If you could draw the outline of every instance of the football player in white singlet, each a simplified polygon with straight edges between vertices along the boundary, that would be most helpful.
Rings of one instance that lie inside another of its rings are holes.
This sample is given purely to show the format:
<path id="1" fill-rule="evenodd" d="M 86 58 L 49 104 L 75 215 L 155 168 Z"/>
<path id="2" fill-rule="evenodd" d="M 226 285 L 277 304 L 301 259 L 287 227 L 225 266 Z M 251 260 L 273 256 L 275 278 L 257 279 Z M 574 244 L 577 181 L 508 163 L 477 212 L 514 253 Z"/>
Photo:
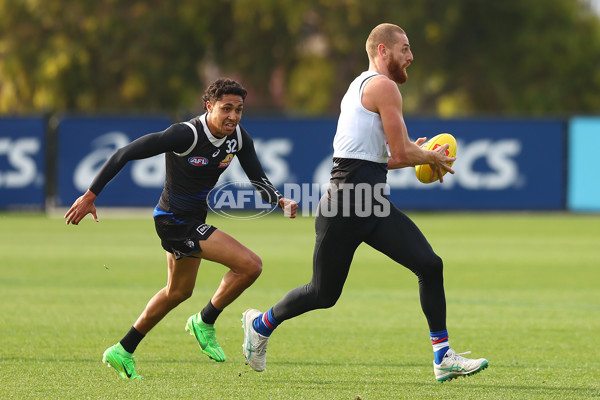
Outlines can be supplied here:
<path id="1" fill-rule="evenodd" d="M 360 244 L 364 242 L 412 271 L 418 279 L 421 306 L 428 323 L 434 354 L 434 377 L 440 382 L 460 376 L 475 374 L 488 366 L 487 359 L 467 359 L 450 349 L 446 324 L 446 306 L 443 279 L 443 264 L 414 222 L 389 202 L 386 196 L 386 176 L 388 170 L 427 164 L 442 178 L 442 170 L 455 173 L 446 163 L 456 160 L 445 155 L 447 144 L 429 152 L 419 146 L 427 139 L 421 137 L 415 142 L 410 141 L 402 113 L 402 97 L 398 87 L 407 80 L 406 68 L 414 61 L 408 38 L 400 27 L 390 24 L 381 24 L 374 28 L 367 39 L 366 48 L 370 67 L 352 82 L 343 98 L 334 143 L 333 165 L 329 189 L 320 201 L 315 222 L 316 238 L 312 280 L 307 284 L 292 290 L 265 313 L 250 308 L 243 314 L 244 338 L 243 351 L 249 365 L 258 372 L 266 369 L 266 350 L 269 337 L 276 327 L 284 321 L 312 310 L 332 307 L 341 295 L 355 251 Z"/>

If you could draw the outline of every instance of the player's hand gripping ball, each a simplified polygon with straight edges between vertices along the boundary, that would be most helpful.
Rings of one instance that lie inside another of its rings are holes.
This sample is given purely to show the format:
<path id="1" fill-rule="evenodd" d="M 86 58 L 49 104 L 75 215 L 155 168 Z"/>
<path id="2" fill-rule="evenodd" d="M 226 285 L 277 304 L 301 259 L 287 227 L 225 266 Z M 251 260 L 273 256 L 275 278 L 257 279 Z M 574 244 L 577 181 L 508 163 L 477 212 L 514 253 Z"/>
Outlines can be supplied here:
<path id="1" fill-rule="evenodd" d="M 450 144 L 446 152 L 446 156 L 451 157 L 455 157 L 457 152 L 457 143 L 454 137 L 448 133 L 442 133 L 421 144 L 421 147 L 427 150 L 434 150 L 445 144 Z M 435 173 L 432 181 L 431 176 L 432 170 L 429 164 L 415 166 L 415 172 L 418 180 L 423 183 L 431 183 L 439 180 L 439 176 Z M 447 165 L 451 167 L 454 163 L 450 161 Z M 443 169 L 443 176 L 448 172 Z"/>

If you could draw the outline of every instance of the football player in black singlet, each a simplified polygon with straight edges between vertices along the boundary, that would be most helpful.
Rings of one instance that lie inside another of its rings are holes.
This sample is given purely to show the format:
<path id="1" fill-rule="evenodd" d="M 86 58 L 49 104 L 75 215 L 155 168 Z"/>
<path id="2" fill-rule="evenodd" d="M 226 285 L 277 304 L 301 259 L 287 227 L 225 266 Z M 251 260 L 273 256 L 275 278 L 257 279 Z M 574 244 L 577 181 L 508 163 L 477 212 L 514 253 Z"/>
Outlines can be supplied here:
<path id="1" fill-rule="evenodd" d="M 218 362 L 225 362 L 225 355 L 216 338 L 214 324 L 219 314 L 258 278 L 263 268 L 260 257 L 224 232 L 206 223 L 208 194 L 215 186 L 219 177 L 236 156 L 257 191 L 266 202 L 281 207 L 290 218 L 296 217 L 297 203 L 282 196 L 268 180 L 257 157 L 252 140 L 244 128 L 239 125 L 247 92 L 239 83 L 228 79 L 219 79 L 208 87 L 203 97 L 206 113 L 189 121 L 174 124 L 162 132 L 148 134 L 117 150 L 101 169 L 85 194 L 78 198 L 65 215 L 66 223 L 76 225 L 89 213 L 98 222 L 94 201 L 106 185 L 129 161 L 146 158 L 165 153 L 166 165 L 166 179 L 162 194 L 154 212 L 156 231 L 167 254 L 168 274 L 167 285 L 150 300 L 142 313 L 122 340 L 104 352 L 103 361 L 113 367 L 124 379 L 136 379 L 135 362 L 132 354 L 142 339 L 167 313 L 192 295 L 200 263 L 204 259 L 220 263 L 229 268 L 216 292 L 200 313 L 190 316 L 185 329 L 197 339 L 204 354 Z"/>

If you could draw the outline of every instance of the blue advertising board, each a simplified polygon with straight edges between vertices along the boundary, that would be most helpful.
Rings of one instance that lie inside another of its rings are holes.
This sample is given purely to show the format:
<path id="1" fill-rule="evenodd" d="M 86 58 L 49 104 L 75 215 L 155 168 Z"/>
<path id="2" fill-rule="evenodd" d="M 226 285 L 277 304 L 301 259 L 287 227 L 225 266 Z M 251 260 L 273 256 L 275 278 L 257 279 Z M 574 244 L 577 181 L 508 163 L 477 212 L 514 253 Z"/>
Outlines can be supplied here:
<path id="1" fill-rule="evenodd" d="M 60 120 L 58 127 L 58 174 L 57 178 L 58 186 L 56 202 L 58 206 L 70 206 L 74 200 L 87 190 L 93 179 L 104 163 L 117 149 L 148 133 L 162 131 L 173 123 L 170 119 L 163 117 L 65 117 Z M 157 202 L 163 187 L 165 171 L 164 156 L 161 155 L 143 160 L 138 160 L 128 163 L 106 187 L 96 201 L 96 206 L 154 206 Z"/>
<path id="2" fill-rule="evenodd" d="M 458 119 L 454 120 L 424 119 L 407 119 L 409 136 L 414 140 L 419 137 L 432 137 L 438 133 L 449 132 L 456 137 L 458 144 L 457 160 L 454 165 L 455 175 L 446 175 L 444 183 L 423 184 L 416 179 L 413 167 L 388 172 L 391 199 L 400 209 L 415 210 L 559 210 L 565 209 L 566 125 L 563 120 Z M 334 118 L 308 119 L 276 119 L 244 118 L 242 124 L 253 138 L 258 156 L 269 179 L 285 195 L 299 201 L 303 212 L 314 210 L 325 185 L 328 181 L 332 162 L 332 145 L 337 123 Z M 59 205 L 67 206 L 86 189 L 101 166 L 115 150 L 143 134 L 165 129 L 172 121 L 159 118 L 64 118 L 59 127 Z M 97 205 L 122 206 L 153 206 L 158 200 L 164 181 L 164 164 L 163 155 L 151 159 L 132 162 L 107 186 L 98 200 Z M 235 159 L 223 175 L 220 182 L 247 182 L 247 178 L 239 163 Z M 260 207 L 258 203 L 247 202 L 243 208 Z"/>
<path id="3" fill-rule="evenodd" d="M 454 165 L 455 175 L 446 175 L 443 183 L 423 184 L 417 180 L 413 168 L 405 168 L 388 172 L 391 199 L 399 208 L 419 210 L 441 209 L 455 210 L 559 210 L 565 207 L 566 124 L 561 120 L 545 120 L 467 119 L 461 120 L 407 119 L 408 133 L 414 141 L 419 137 L 431 137 L 443 132 L 451 133 L 457 138 L 458 146 L 457 160 Z M 287 183 L 314 183 L 323 184 L 328 182 L 332 161 L 332 144 L 337 122 L 331 119 L 311 120 L 269 120 L 249 119 L 243 122 L 257 143 L 257 151 L 270 179 L 279 187 Z M 242 171 L 238 170 L 232 178 L 243 179 Z M 293 190 L 288 192 L 292 198 L 298 192 Z"/>
<path id="4" fill-rule="evenodd" d="M 411 184 L 399 178 L 402 174 L 409 175 L 408 171 L 395 172 L 400 184 L 395 187 L 404 189 L 396 197 L 398 205 L 408 208 L 486 210 L 559 210 L 565 208 L 566 126 L 564 120 L 506 119 L 467 119 L 463 120 L 407 120 L 408 130 L 412 138 L 431 136 L 444 132 L 452 133 L 458 142 L 457 159 L 454 165 L 455 175 L 446 175 L 443 185 L 438 183 L 423 185 L 411 178 Z M 394 177 L 389 177 L 390 185 L 394 188 Z"/>
<path id="5" fill-rule="evenodd" d="M 15 117 L 0 119 L 0 209 L 7 209 L 18 208 L 41 209 L 45 207 L 45 178 L 44 173 L 46 165 L 46 120 L 42 117 Z"/>
<path id="6" fill-rule="evenodd" d="M 569 126 L 568 188 L 568 208 L 573 211 L 587 212 L 592 211 L 600 211 L 600 180 L 598 177 L 596 155 L 596 144 L 599 140 L 600 136 L 600 118 L 596 117 L 578 117 L 571 120 Z"/>

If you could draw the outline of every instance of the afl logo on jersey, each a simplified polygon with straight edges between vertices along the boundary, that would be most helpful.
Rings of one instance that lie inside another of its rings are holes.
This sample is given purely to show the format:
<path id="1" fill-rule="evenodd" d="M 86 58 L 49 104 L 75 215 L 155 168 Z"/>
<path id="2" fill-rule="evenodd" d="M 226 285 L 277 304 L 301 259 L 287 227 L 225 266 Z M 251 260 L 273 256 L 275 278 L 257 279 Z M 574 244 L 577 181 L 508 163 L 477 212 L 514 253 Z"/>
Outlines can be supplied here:
<path id="1" fill-rule="evenodd" d="M 188 161 L 191 165 L 196 166 L 202 166 L 207 165 L 209 161 L 208 160 L 207 158 L 201 157 L 195 156 L 197 157 L 192 157 L 188 158 Z"/>

